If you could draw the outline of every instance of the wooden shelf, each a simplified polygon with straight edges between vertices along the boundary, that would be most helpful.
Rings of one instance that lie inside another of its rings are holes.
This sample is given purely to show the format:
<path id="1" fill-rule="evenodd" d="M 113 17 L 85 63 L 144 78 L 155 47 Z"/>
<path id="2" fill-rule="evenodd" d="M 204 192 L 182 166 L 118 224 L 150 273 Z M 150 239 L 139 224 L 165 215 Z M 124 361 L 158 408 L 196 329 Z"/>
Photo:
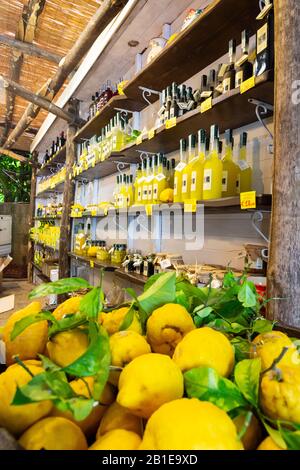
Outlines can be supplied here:
<path id="1" fill-rule="evenodd" d="M 104 269 L 106 271 L 110 272 L 114 272 L 115 270 L 120 268 L 120 265 L 116 265 L 109 263 L 102 262 L 98 260 L 95 258 L 76 254 L 72 252 L 70 253 L 69 254 L 70 258 L 84 263 L 89 265 L 90 266 L 91 261 L 93 262 L 95 267 Z"/>
<path id="2" fill-rule="evenodd" d="M 37 176 L 46 176 L 51 174 L 51 169 L 56 168 L 58 163 L 64 163 L 66 158 L 66 145 L 64 145 L 54 157 L 44 165 L 41 167 L 37 173 Z"/>
<path id="3" fill-rule="evenodd" d="M 43 274 L 42 270 L 38 265 L 33 262 L 31 262 L 32 266 L 38 271 L 38 277 L 44 282 L 51 282 L 49 277 L 44 274 Z"/>
<path id="4" fill-rule="evenodd" d="M 34 220 L 39 221 L 43 221 L 60 220 L 61 218 L 61 216 L 53 216 L 37 217 L 38 216 L 34 217 Z"/>
<path id="5" fill-rule="evenodd" d="M 36 194 L 35 198 L 45 198 L 49 197 L 55 193 L 62 193 L 64 189 L 64 181 L 60 183 L 53 188 L 49 188 Z"/>
<path id="6" fill-rule="evenodd" d="M 99 135 L 100 130 L 119 112 L 115 108 L 123 109 L 131 112 L 140 111 L 142 110 L 144 106 L 141 102 L 137 102 L 123 95 L 119 95 L 111 98 L 111 100 L 100 110 L 99 114 L 85 124 L 76 134 L 74 138 L 77 141 L 88 139 L 95 135 Z"/>
<path id="7" fill-rule="evenodd" d="M 212 4 L 206 8 L 203 14 L 198 17 L 190 26 L 180 33 L 175 40 L 165 47 L 159 56 L 158 56 L 132 79 L 124 89 L 124 93 L 131 99 L 144 103 L 144 107 L 148 106 L 143 99 L 140 86 L 152 89 L 160 92 L 175 81 L 180 84 L 220 58 L 228 51 L 228 43 L 233 37 L 238 41 L 244 28 L 250 30 L 253 35 L 259 27 L 259 22 L 255 19 L 259 12 L 258 0 L 214 0 Z M 156 101 L 159 97 L 152 94 L 152 100 Z"/>
<path id="8" fill-rule="evenodd" d="M 128 272 L 128 273 L 123 269 L 117 269 L 115 272 L 115 276 L 126 280 L 134 283 L 138 285 L 143 286 L 145 285 L 149 278 L 143 275 L 138 274 L 133 272 Z"/>
<path id="9" fill-rule="evenodd" d="M 58 248 L 55 248 L 48 245 L 44 244 L 43 243 L 32 240 L 32 242 L 36 245 L 38 245 L 44 248 L 55 251 L 59 251 Z"/>

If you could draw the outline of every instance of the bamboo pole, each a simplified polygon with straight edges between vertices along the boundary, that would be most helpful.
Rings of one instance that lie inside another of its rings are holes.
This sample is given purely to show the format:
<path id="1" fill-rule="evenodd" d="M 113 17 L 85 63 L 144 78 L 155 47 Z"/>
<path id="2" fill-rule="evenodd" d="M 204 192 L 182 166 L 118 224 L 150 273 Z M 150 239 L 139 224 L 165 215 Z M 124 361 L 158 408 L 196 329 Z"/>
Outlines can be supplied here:
<path id="1" fill-rule="evenodd" d="M 300 70 L 300 44 L 298 40 L 300 29 L 300 6 L 298 0 L 275 0 L 274 4 L 275 10 L 275 143 L 274 172 L 270 255 L 268 267 L 268 298 L 282 298 L 282 300 L 272 301 L 268 307 L 268 318 L 277 320 L 290 327 L 300 327 L 300 270 L 299 266 L 300 252 L 300 102 L 299 88 Z"/>
<path id="2" fill-rule="evenodd" d="M 15 49 L 22 52 L 27 55 L 47 60 L 54 63 L 59 64 L 63 57 L 57 54 L 45 50 L 33 44 L 22 41 L 11 37 L 6 35 L 0 34 L 0 43 Z"/>
<path id="3" fill-rule="evenodd" d="M 97 38 L 111 21 L 122 9 L 128 0 L 105 0 L 89 22 L 87 26 L 58 68 L 56 73 L 50 81 L 46 95 L 48 99 L 52 100 L 64 83 L 67 78 L 88 51 Z M 16 127 L 12 132 L 3 146 L 6 148 L 11 148 L 14 144 L 39 113 L 40 108 L 36 108 L 31 103 L 26 109 Z"/>

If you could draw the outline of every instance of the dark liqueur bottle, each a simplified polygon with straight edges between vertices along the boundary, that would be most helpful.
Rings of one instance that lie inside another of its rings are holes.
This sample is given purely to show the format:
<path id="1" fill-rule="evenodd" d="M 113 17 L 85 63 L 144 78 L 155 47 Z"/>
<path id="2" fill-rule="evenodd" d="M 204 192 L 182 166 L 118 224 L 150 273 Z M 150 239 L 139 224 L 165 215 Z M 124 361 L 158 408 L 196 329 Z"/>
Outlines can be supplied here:
<path id="1" fill-rule="evenodd" d="M 256 54 L 255 75 L 258 76 L 262 74 L 268 70 L 272 70 L 274 66 L 274 12 L 272 8 L 268 13 L 263 19 L 263 25 L 258 29 L 256 37 Z M 267 3 L 272 3 L 268 1 Z"/>
<path id="2" fill-rule="evenodd" d="M 223 79 L 223 93 L 226 93 L 235 88 L 235 68 L 236 46 L 236 42 L 233 38 L 229 43 L 229 63 Z"/>
<path id="3" fill-rule="evenodd" d="M 242 54 L 240 58 L 236 63 L 236 67 L 235 86 L 236 88 L 240 86 L 244 81 L 250 78 L 253 74 L 253 67 L 252 63 L 248 61 L 249 53 L 249 40 L 250 36 L 249 31 L 245 30 L 242 32 L 241 45 L 241 50 Z"/>

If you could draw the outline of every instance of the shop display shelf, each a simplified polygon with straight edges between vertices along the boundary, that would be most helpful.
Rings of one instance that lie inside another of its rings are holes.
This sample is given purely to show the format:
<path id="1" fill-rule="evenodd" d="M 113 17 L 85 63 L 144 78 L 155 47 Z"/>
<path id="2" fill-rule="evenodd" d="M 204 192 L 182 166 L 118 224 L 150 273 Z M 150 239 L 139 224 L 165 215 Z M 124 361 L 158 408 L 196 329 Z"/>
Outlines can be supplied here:
<path id="1" fill-rule="evenodd" d="M 60 220 L 61 218 L 61 216 L 43 216 L 39 217 L 38 216 L 34 217 L 34 220 L 39 221 L 43 221 Z"/>
<path id="2" fill-rule="evenodd" d="M 45 198 L 49 197 L 55 193 L 62 193 L 64 189 L 64 181 L 55 186 L 47 189 L 36 194 L 36 198 Z"/>
<path id="3" fill-rule="evenodd" d="M 116 276 L 125 280 L 131 282 L 140 286 L 144 286 L 145 285 L 149 278 L 143 275 L 136 273 L 131 272 L 127 272 L 123 269 L 117 269 L 115 272 L 115 276 Z"/>
<path id="4" fill-rule="evenodd" d="M 64 145 L 55 156 L 38 170 L 37 175 L 38 177 L 51 175 L 51 170 L 57 168 L 57 164 L 61 163 L 62 165 L 65 161 L 66 157 L 66 145 Z"/>
<path id="5" fill-rule="evenodd" d="M 91 262 L 93 263 L 95 268 L 99 268 L 109 272 L 114 272 L 115 270 L 120 268 L 120 265 L 116 265 L 111 263 L 108 263 L 97 260 L 97 258 L 90 257 L 81 255 L 77 255 L 76 253 L 70 252 L 69 257 L 73 259 L 88 265 L 91 266 Z"/>

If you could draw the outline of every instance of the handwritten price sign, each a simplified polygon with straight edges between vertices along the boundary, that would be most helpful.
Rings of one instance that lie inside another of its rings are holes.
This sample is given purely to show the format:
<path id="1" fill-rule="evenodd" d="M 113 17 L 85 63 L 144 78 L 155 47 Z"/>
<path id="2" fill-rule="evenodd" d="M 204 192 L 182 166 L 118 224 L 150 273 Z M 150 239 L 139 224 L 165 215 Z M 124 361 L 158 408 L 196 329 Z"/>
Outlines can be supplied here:
<path id="1" fill-rule="evenodd" d="M 240 199 L 241 209 L 244 210 L 251 209 L 255 209 L 256 207 L 256 191 L 252 191 L 248 192 L 245 192 L 240 194 Z"/>

